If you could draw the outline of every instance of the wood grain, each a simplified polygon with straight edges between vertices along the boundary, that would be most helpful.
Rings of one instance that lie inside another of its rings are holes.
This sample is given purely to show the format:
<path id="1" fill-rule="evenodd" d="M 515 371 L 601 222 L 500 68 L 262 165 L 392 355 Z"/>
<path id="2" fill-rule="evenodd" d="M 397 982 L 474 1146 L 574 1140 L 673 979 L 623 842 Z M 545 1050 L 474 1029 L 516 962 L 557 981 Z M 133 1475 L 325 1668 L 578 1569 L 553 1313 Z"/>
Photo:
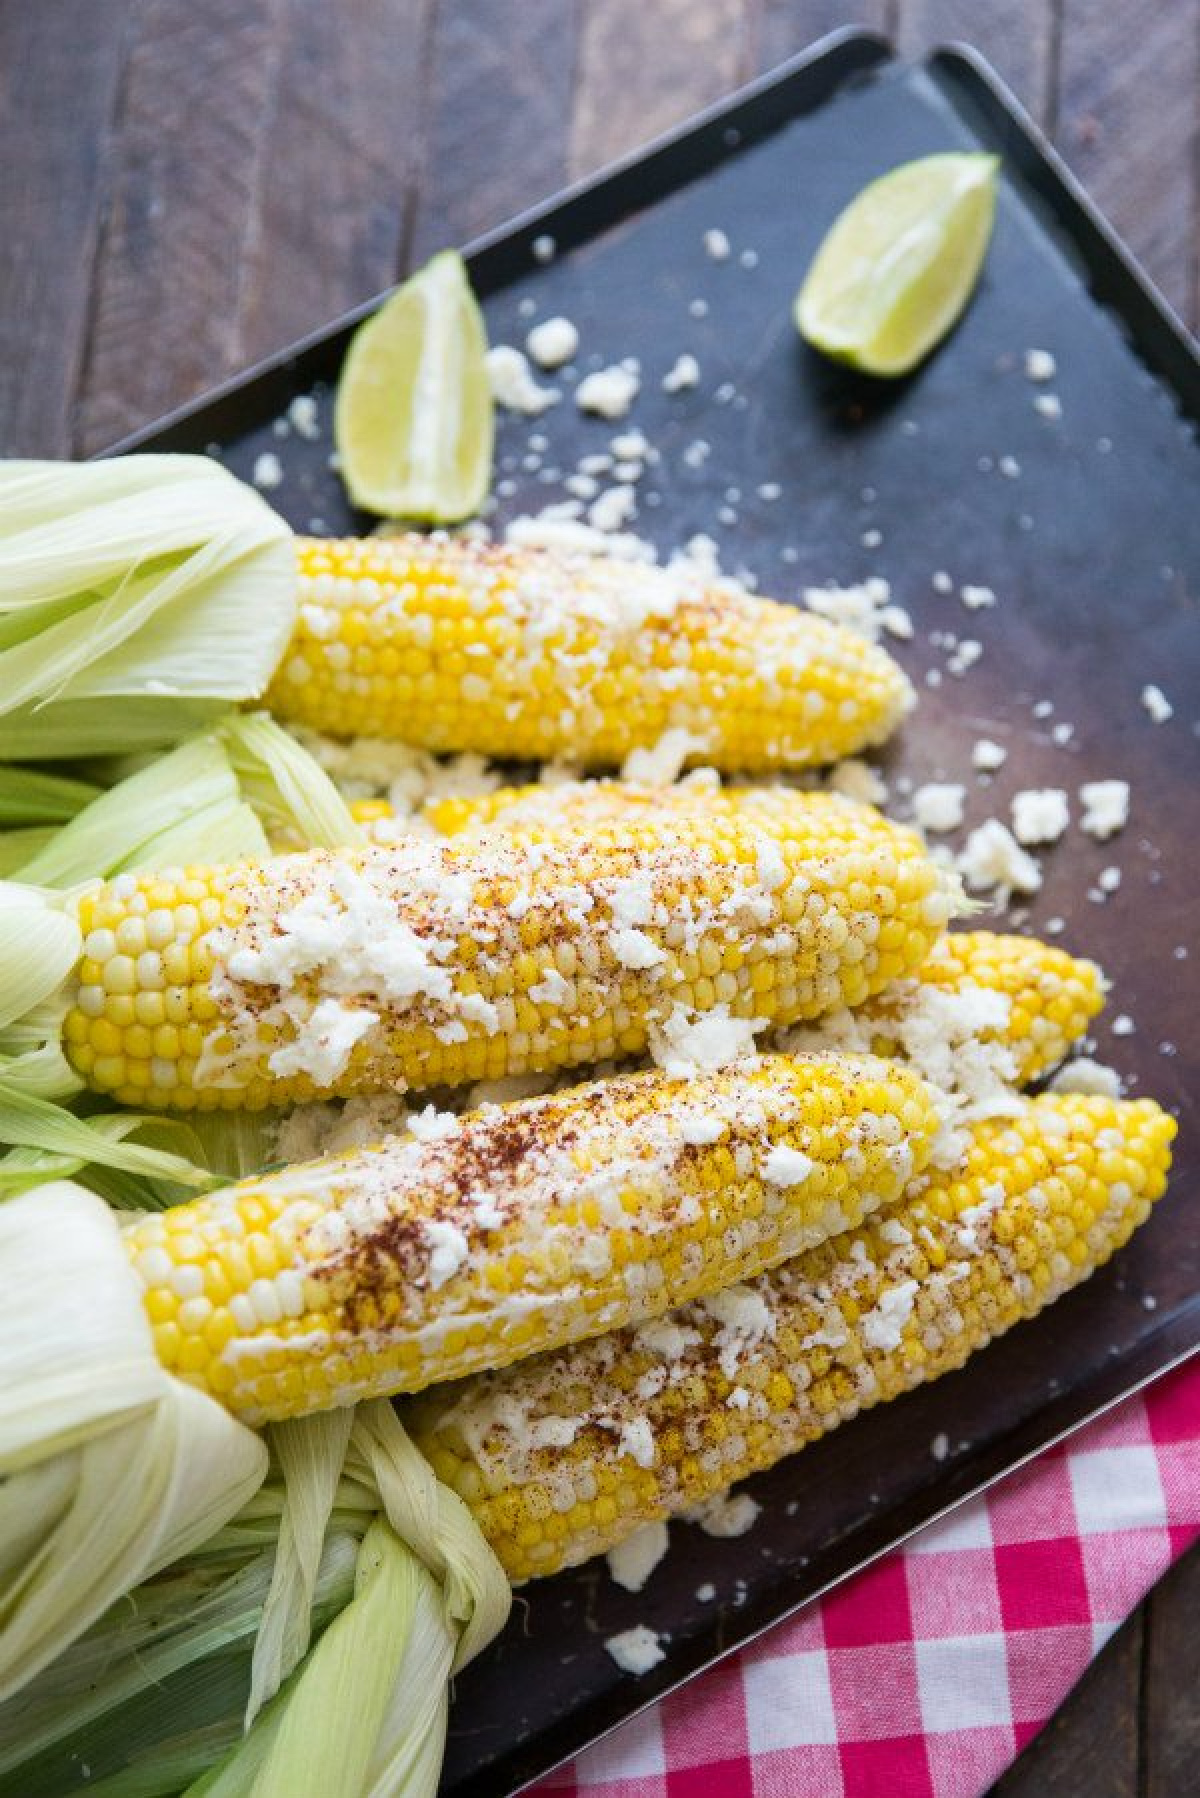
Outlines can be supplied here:
<path id="1" fill-rule="evenodd" d="M 988 5 L 979 5 L 976 0 L 902 0 L 897 29 L 897 42 L 904 54 L 916 56 L 939 44 L 955 41 L 968 41 L 984 54 L 1039 123 L 1046 124 L 1054 90 L 1056 0 L 990 0 Z"/>
<path id="2" fill-rule="evenodd" d="M 1139 1696 L 1143 1622 L 1139 1612 L 1122 1628 L 1091 1665 L 1068 1702 L 1028 1746 L 1006 1775 L 993 1786 L 990 1798 L 1104 1798 L 1139 1798 Z"/>
<path id="3" fill-rule="evenodd" d="M 1154 1589 L 1145 1608 L 1145 1656 L 1143 1676 L 1143 1786 L 1138 1798 L 1175 1798 L 1195 1790 L 1200 1779 L 1200 1630 L 1196 1627 L 1200 1611 L 1200 1550 L 1194 1549 Z"/>
<path id="4" fill-rule="evenodd" d="M 246 220 L 235 355 L 241 363 L 279 348 L 381 291 L 397 278 L 406 228 L 415 200 L 430 0 L 354 0 L 351 30 L 345 10 L 324 0 L 290 0 L 277 27 L 279 45 L 259 153 L 262 176 Z"/>
<path id="5" fill-rule="evenodd" d="M 1200 195 L 1197 150 L 1197 96 L 1200 92 L 1200 0 L 1142 0 L 1135 10 L 1093 4 L 1093 0 L 1064 0 L 1057 133 L 1058 147 L 1174 307 L 1193 325 L 1197 322 L 1194 253 Z"/>
<path id="6" fill-rule="evenodd" d="M 0 7 L 0 240 L 6 248 L 0 260 L 0 454 L 64 455 L 73 448 L 73 407 L 84 344 L 91 270 L 100 215 L 104 157 L 115 104 L 129 0 L 43 0 L 40 5 Z"/>
<path id="7" fill-rule="evenodd" d="M 425 150 L 410 258 L 419 263 L 440 246 L 461 243 L 553 193 L 568 180 L 571 104 L 583 0 L 523 0 L 515 7 L 506 0 L 462 0 L 439 8 L 432 37 L 426 97 Z"/>
<path id="8" fill-rule="evenodd" d="M 747 74 L 752 20 L 745 0 L 592 0 L 586 10 L 580 46 L 571 149 L 572 172 L 581 175 L 645 142 L 734 87 Z"/>

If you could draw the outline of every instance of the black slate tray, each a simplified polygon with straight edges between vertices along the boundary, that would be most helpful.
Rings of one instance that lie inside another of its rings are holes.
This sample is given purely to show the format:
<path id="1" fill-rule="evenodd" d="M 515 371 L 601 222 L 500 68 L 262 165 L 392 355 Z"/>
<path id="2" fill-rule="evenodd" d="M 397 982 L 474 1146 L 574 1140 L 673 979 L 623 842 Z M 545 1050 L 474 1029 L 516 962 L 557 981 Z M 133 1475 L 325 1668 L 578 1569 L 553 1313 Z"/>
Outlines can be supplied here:
<path id="1" fill-rule="evenodd" d="M 448 1795 L 492 1798 L 515 1789 L 1200 1346 L 1196 1109 L 1200 1063 L 1195 994 L 1200 681 L 1200 456 L 1189 420 L 1200 418 L 1200 367 L 1185 333 L 990 71 L 970 51 L 947 50 L 919 69 L 896 64 L 880 39 L 846 31 L 640 156 L 473 245 L 469 258 L 494 341 L 521 341 L 533 318 L 564 311 L 581 328 L 581 370 L 634 354 L 645 382 L 633 419 L 662 455 L 634 529 L 668 549 L 702 529 L 719 539 L 726 562 L 786 599 L 808 584 L 885 574 L 917 625 L 913 643 L 893 646 L 918 681 L 947 658 L 928 638 L 945 630 L 984 641 L 984 657 L 960 679 L 946 673 L 886 760 L 889 778 L 959 777 L 976 736 L 1000 738 L 1010 755 L 989 793 L 969 782 L 969 822 L 1005 812 L 1016 789 L 1119 775 L 1133 782 L 1133 819 L 1122 836 L 1103 846 L 1073 830 L 1045 859 L 1045 886 L 1029 910 L 1030 929 L 1064 917 L 1064 943 L 1100 958 L 1115 982 L 1108 1016 L 1130 1013 L 1137 1031 L 1114 1040 L 1102 1024 L 1098 1052 L 1179 1112 L 1182 1127 L 1172 1194 L 1116 1265 L 952 1377 L 873 1413 L 749 1485 L 764 1511 L 750 1535 L 723 1543 L 676 1524 L 672 1550 L 641 1595 L 626 1595 L 595 1565 L 528 1588 L 504 1636 L 458 1681 L 445 1774 Z M 863 182 L 897 162 L 942 147 L 999 149 L 1006 165 L 997 228 L 982 287 L 961 328 L 912 380 L 879 386 L 823 364 L 800 345 L 790 323 L 790 299 L 826 225 Z M 329 398 L 352 318 L 118 448 L 215 449 L 241 474 L 272 449 L 286 470 L 272 501 L 301 529 L 359 528 L 328 465 Z M 499 435 L 500 521 L 561 496 L 539 476 L 606 444 L 616 428 L 580 418 L 569 397 L 537 421 L 505 420 Z M 602 1641 L 638 1621 L 670 1636 L 665 1664 L 639 1682 L 617 1673 Z M 1062 419 L 1040 416 L 1021 359 L 1031 346 L 1054 352 Z M 321 439 L 277 438 L 271 421 L 317 383 Z M 997 608 L 975 615 L 930 583 L 934 570 L 996 589 Z M 671 398 L 658 381 L 683 348 L 700 360 L 702 386 Z M 1167 690 L 1176 717 L 1156 729 L 1138 699 L 1148 681 Z M 1105 905 L 1087 899 L 1100 868 L 1120 864 L 1122 887 Z M 722 264 L 705 255 L 701 234 L 714 225 L 728 232 L 736 253 Z M 540 264 L 532 244 L 550 233 L 557 256 Z M 533 435 L 545 439 L 540 468 L 524 467 Z M 699 438 L 712 447 L 699 467 L 682 453 Z M 1055 722 L 1075 727 L 1067 745 L 1053 741 Z M 715 1605 L 695 1599 L 704 1582 L 717 1586 Z"/>

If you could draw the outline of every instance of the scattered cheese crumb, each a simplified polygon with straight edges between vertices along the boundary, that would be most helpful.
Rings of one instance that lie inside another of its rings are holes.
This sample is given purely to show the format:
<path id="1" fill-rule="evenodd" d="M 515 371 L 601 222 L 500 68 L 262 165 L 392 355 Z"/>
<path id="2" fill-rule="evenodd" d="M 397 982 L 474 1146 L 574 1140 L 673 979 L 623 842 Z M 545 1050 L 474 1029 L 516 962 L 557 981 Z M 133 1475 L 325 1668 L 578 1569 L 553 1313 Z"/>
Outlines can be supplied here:
<path id="1" fill-rule="evenodd" d="M 606 533 L 618 532 L 637 515 L 637 507 L 635 488 L 625 482 L 604 490 L 588 508 L 588 522 L 593 529 Z"/>
<path id="2" fill-rule="evenodd" d="M 931 576 L 931 584 L 934 590 L 941 594 L 948 594 L 952 592 L 954 583 L 950 574 L 944 570 L 938 570 Z"/>
<path id="3" fill-rule="evenodd" d="M 662 379 L 661 386 L 669 395 L 695 388 L 700 380 L 700 368 L 698 362 L 694 356 L 686 352 L 679 355 L 675 362 Z"/>
<path id="4" fill-rule="evenodd" d="M 547 264 L 552 261 L 557 251 L 557 244 L 555 238 L 549 234 L 542 234 L 533 240 L 531 248 L 534 259 L 540 264 Z"/>
<path id="5" fill-rule="evenodd" d="M 660 1637 L 646 1625 L 638 1625 L 606 1639 L 604 1647 L 621 1671 L 637 1676 L 646 1674 L 665 1659 L 665 1652 L 660 1644 Z"/>
<path id="6" fill-rule="evenodd" d="M 1141 690 L 1141 702 L 1154 724 L 1161 724 L 1169 721 L 1174 714 L 1174 708 L 1160 688 L 1152 684 L 1147 684 Z"/>
<path id="7" fill-rule="evenodd" d="M 749 1532 L 761 1513 L 761 1506 L 746 1493 L 732 1495 L 726 1490 L 684 1510 L 681 1514 L 686 1520 L 699 1526 L 705 1534 L 718 1539 L 734 1539 Z"/>
<path id="8" fill-rule="evenodd" d="M 903 1329 L 915 1306 L 918 1284 L 914 1279 L 882 1291 L 875 1307 L 861 1318 L 862 1337 L 867 1346 L 888 1354 L 898 1348 L 902 1340 Z"/>
<path id="9" fill-rule="evenodd" d="M 697 1588 L 694 1595 L 697 1601 L 705 1604 L 713 1601 L 716 1596 L 716 1586 L 710 1582 L 706 1582 Z"/>
<path id="10" fill-rule="evenodd" d="M 993 772 L 999 769 L 1007 758 L 1007 750 L 1001 745 L 990 739 L 983 738 L 976 741 L 972 751 L 972 761 L 974 768 L 982 772 Z"/>
<path id="11" fill-rule="evenodd" d="M 945 1460 L 949 1451 L 949 1437 L 943 1432 L 939 1432 L 932 1440 L 930 1446 L 930 1452 L 933 1458 L 939 1462 Z"/>
<path id="12" fill-rule="evenodd" d="M 889 583 L 880 577 L 871 577 L 859 585 L 840 587 L 834 584 L 823 588 L 805 588 L 803 595 L 804 604 L 812 611 L 875 641 L 884 627 L 884 612 L 890 608 L 891 591 Z"/>
<path id="13" fill-rule="evenodd" d="M 294 398 L 287 409 L 287 419 L 297 435 L 309 441 L 316 441 L 320 435 L 320 429 L 316 398 L 312 395 L 301 394 Z"/>
<path id="14" fill-rule="evenodd" d="M 725 1004 L 696 1017 L 686 1008 L 677 1004 L 663 1025 L 652 1030 L 650 1047 L 655 1062 L 671 1077 L 687 1077 L 699 1071 L 714 1071 L 732 1064 L 753 1053 L 755 1048 L 755 1032 L 765 1027 L 765 1020 L 733 1017 Z"/>
<path id="15" fill-rule="evenodd" d="M 1072 1093 L 1091 1094 L 1118 1099 L 1121 1093 L 1121 1081 L 1115 1070 L 1089 1057 L 1079 1057 L 1060 1068 L 1049 1081 L 1049 1090 L 1058 1093 Z"/>
<path id="16" fill-rule="evenodd" d="M 1024 366 L 1026 377 L 1031 381 L 1039 383 L 1050 381 L 1058 371 L 1055 357 L 1046 349 L 1032 348 L 1025 351 Z"/>
<path id="17" fill-rule="evenodd" d="M 1035 893 L 1043 884 L 1037 862 L 1023 850 L 1006 827 L 998 819 L 991 819 L 971 832 L 962 853 L 957 859 L 957 865 L 969 886 L 976 890 L 995 890 L 1006 895 L 1010 892 Z"/>
<path id="18" fill-rule="evenodd" d="M 282 465 L 278 456 L 269 451 L 259 454 L 253 465 L 252 478 L 254 485 L 264 490 L 271 490 L 278 487 L 284 478 Z"/>
<path id="19" fill-rule="evenodd" d="M 571 361 L 579 348 L 579 333 L 573 321 L 557 314 L 539 323 L 527 334 L 526 347 L 529 356 L 544 369 L 554 370 Z"/>
<path id="20" fill-rule="evenodd" d="M 888 797 L 887 785 L 874 768 L 865 761 L 855 758 L 849 758 L 833 766 L 828 777 L 828 785 L 831 790 L 858 802 L 879 806 L 885 803 Z"/>
<path id="21" fill-rule="evenodd" d="M 809 1178 L 814 1168 L 813 1159 L 784 1143 L 772 1147 L 764 1159 L 762 1166 L 763 1177 L 770 1184 L 784 1188 L 791 1188 L 802 1183 Z"/>
<path id="22" fill-rule="evenodd" d="M 728 259 L 731 253 L 730 240 L 724 231 L 718 228 L 710 228 L 704 232 L 703 241 L 705 252 L 713 261 L 723 261 Z"/>
<path id="23" fill-rule="evenodd" d="M 1069 806 L 1066 792 L 1061 789 L 1026 789 L 1014 795 L 1011 805 L 1014 835 L 1020 844 L 1027 846 L 1057 842 L 1064 833 L 1069 823 Z"/>
<path id="24" fill-rule="evenodd" d="M 690 755 L 705 752 L 708 747 L 707 739 L 697 737 L 683 727 L 674 727 L 665 731 L 653 746 L 637 748 L 629 752 L 622 766 L 620 779 L 634 785 L 669 786 L 677 781 Z"/>
<path id="25" fill-rule="evenodd" d="M 960 589 L 960 600 L 967 610 L 978 610 L 994 607 L 996 603 L 996 596 L 992 588 L 982 585 L 965 584 Z"/>
<path id="26" fill-rule="evenodd" d="M 1079 797 L 1084 809 L 1081 821 L 1083 831 L 1102 841 L 1120 831 L 1129 819 L 1130 787 L 1128 782 L 1117 779 L 1107 779 L 1083 784 L 1079 789 Z"/>
<path id="27" fill-rule="evenodd" d="M 667 1553 L 669 1546 L 668 1528 L 665 1522 L 655 1521 L 644 1525 L 608 1552 L 606 1558 L 610 1575 L 614 1582 L 629 1592 L 641 1592 L 651 1574 Z"/>
<path id="28" fill-rule="evenodd" d="M 588 375 L 578 386 L 575 393 L 576 403 L 581 411 L 613 420 L 626 416 L 640 389 L 639 376 L 623 364 L 615 364 Z"/>
<path id="29" fill-rule="evenodd" d="M 1111 1030 L 1113 1035 L 1119 1037 L 1132 1036 L 1135 1032 L 1134 1020 L 1127 1014 L 1120 1014 L 1112 1020 Z"/>
<path id="30" fill-rule="evenodd" d="M 1110 865 L 1102 870 L 1097 878 L 1097 885 L 1102 893 L 1109 894 L 1116 892 L 1120 886 L 1122 878 L 1122 872 L 1118 866 Z"/>
<path id="31" fill-rule="evenodd" d="M 935 833 L 953 831 L 963 823 L 965 787 L 955 783 L 928 783 L 916 789 L 913 795 L 914 819 L 922 830 Z"/>
<path id="32" fill-rule="evenodd" d="M 1034 399 L 1035 410 L 1042 416 L 1050 420 L 1059 420 L 1062 415 L 1062 406 L 1058 396 L 1054 394 L 1038 394 Z"/>
<path id="33" fill-rule="evenodd" d="M 487 350 L 486 365 L 491 392 L 496 403 L 511 411 L 527 416 L 538 416 L 562 397 L 557 389 L 539 386 L 534 377 L 527 358 L 522 351 L 512 346 L 500 344 Z"/>

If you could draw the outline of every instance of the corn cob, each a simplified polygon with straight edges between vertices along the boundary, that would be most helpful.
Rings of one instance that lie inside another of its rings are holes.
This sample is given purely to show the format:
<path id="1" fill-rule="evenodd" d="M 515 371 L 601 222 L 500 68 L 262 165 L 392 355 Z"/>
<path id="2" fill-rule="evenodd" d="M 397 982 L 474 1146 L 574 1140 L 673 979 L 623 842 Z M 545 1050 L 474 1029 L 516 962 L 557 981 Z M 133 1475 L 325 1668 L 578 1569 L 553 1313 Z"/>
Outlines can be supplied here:
<path id="1" fill-rule="evenodd" d="M 676 785 L 657 786 L 616 779 L 589 779 L 498 788 L 488 793 L 438 797 L 424 806 L 421 818 L 443 836 L 475 836 L 494 831 L 519 841 L 542 841 L 603 826 L 633 830 L 655 824 L 665 816 L 690 816 L 698 811 L 716 817 L 734 817 L 749 821 L 787 816 L 800 808 L 814 817 L 833 815 L 850 801 L 835 793 L 802 791 L 782 785 L 722 786 L 700 773 Z"/>
<path id="2" fill-rule="evenodd" d="M 920 985 L 949 992 L 975 988 L 1001 995 L 1009 1001 L 1009 1012 L 1002 1034 L 1014 1055 L 1014 1078 L 1022 1085 L 1038 1079 L 1062 1061 L 1103 1006 L 1105 985 L 1102 972 L 1096 963 L 1030 937 L 978 931 L 947 934 L 937 943 L 917 976 Z M 880 995 L 881 1033 L 874 1047 L 882 1055 L 890 1052 L 886 1031 L 887 995 Z"/>
<path id="3" fill-rule="evenodd" d="M 671 1033 L 697 1015 L 788 1022 L 861 1000 L 920 964 L 956 903 L 954 881 L 930 863 L 917 837 L 863 806 L 811 807 L 801 796 L 771 820 L 694 816 L 646 824 L 631 842 L 603 830 L 555 844 L 406 842 L 389 849 L 314 851 L 255 866 L 125 876 L 85 892 L 77 902 L 84 949 L 64 1026 L 66 1053 L 86 1085 L 138 1106 L 255 1108 L 316 1097 L 453 1085 L 600 1062 L 639 1053 L 657 1028 Z"/>
<path id="4" fill-rule="evenodd" d="M 611 1547 L 640 1525 L 712 1497 L 749 1473 L 766 1468 L 860 1412 L 961 1365 L 967 1356 L 1086 1277 L 1128 1239 L 1164 1188 L 1174 1121 L 1151 1102 L 1051 1095 L 1025 1101 L 1020 1116 L 976 1124 L 965 1168 L 918 1181 L 901 1205 L 749 1284 L 686 1307 L 665 1318 L 426 1395 L 406 1408 L 406 1423 L 438 1474 L 464 1497 L 514 1581 L 552 1572 Z"/>
<path id="5" fill-rule="evenodd" d="M 687 1081 L 647 1072 L 439 1122 L 438 1132 L 290 1168 L 141 1220 L 126 1237 L 162 1362 L 253 1424 L 428 1385 L 661 1313 L 676 1303 L 757 1274 L 897 1199 L 910 1175 L 926 1166 L 938 1121 L 931 1095 L 913 1072 L 869 1058 L 767 1058 Z"/>
<path id="6" fill-rule="evenodd" d="M 335 735 L 397 736 L 426 749 L 537 759 L 569 756 L 590 766 L 619 763 L 635 747 L 653 745 L 669 727 L 689 731 L 701 758 L 724 768 L 763 770 L 825 763 L 886 739 L 912 703 L 911 685 L 886 652 L 850 631 L 792 607 L 629 562 L 475 544 L 434 535 L 339 541 L 302 540 L 298 543 L 300 598 L 298 627 L 266 699 L 276 716 Z"/>

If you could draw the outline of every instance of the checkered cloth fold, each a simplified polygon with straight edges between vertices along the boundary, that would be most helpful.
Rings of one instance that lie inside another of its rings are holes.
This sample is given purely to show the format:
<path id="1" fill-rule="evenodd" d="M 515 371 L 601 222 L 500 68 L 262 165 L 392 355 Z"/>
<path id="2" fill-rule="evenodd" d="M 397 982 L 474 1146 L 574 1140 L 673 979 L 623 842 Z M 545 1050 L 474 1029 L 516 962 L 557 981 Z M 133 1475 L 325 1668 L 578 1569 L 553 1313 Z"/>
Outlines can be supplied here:
<path id="1" fill-rule="evenodd" d="M 537 1793 L 596 1798 L 907 1798 L 978 1798 L 1047 1722 L 1099 1649 L 1171 1563 L 1200 1535 L 1200 1358 L 1175 1371 L 955 1512 L 627 1725 L 533 1788 Z"/>

